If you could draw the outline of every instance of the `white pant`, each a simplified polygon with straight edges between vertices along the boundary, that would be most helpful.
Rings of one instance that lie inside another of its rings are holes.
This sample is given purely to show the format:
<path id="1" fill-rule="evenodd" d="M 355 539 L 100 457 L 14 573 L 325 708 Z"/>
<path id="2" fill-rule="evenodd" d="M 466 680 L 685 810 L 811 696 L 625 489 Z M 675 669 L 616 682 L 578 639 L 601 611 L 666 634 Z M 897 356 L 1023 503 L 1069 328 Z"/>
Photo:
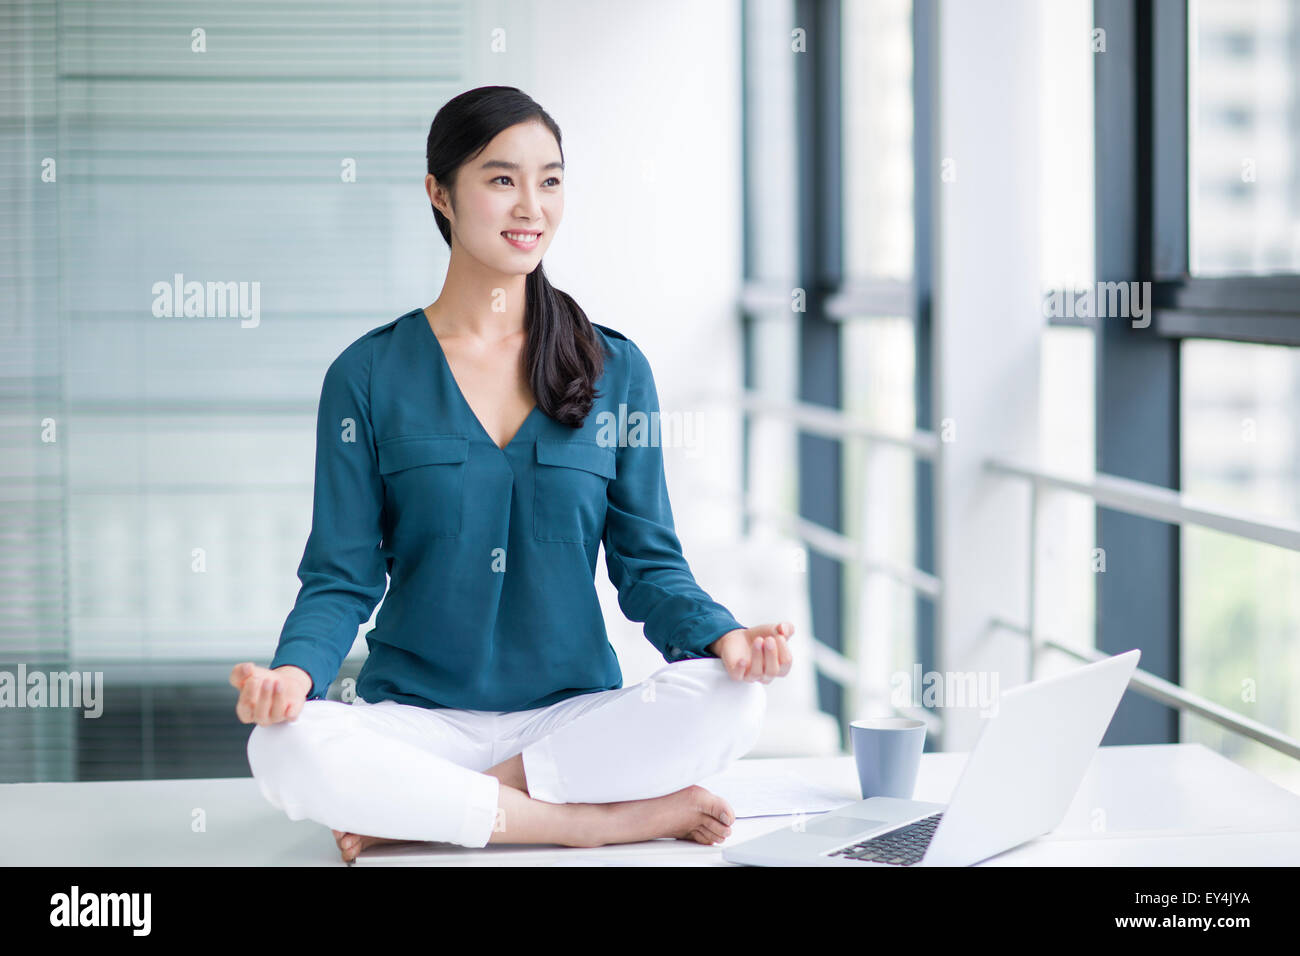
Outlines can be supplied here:
<path id="1" fill-rule="evenodd" d="M 675 792 L 719 771 L 752 749 L 760 733 L 767 698 L 763 684 L 733 680 L 718 657 L 668 663 L 638 685 L 576 696 L 533 710 L 504 712 L 427 708 L 390 701 L 344 703 L 326 700 L 307 701 L 295 721 L 255 726 L 246 745 L 251 771 L 267 801 L 294 820 L 310 819 L 337 830 L 393 839 L 446 842 L 471 847 L 486 847 L 496 822 L 500 781 L 484 771 L 521 752 L 530 797 L 552 803 L 603 803 L 655 797 Z"/>

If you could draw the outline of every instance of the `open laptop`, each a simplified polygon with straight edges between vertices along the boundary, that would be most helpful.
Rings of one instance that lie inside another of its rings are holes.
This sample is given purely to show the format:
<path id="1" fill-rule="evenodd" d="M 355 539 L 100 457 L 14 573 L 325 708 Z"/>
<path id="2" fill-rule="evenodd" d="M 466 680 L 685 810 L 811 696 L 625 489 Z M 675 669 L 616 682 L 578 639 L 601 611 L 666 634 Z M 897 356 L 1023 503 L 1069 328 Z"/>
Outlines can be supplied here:
<path id="1" fill-rule="evenodd" d="M 803 818 L 802 827 L 788 826 L 722 849 L 723 859 L 732 863 L 771 866 L 962 866 L 977 863 L 1054 829 L 1065 816 L 1136 667 L 1141 653 L 1136 649 L 1061 674 L 1013 688 L 1000 696 L 998 711 L 982 729 L 947 805 L 886 797 L 866 799 L 823 814 Z"/>

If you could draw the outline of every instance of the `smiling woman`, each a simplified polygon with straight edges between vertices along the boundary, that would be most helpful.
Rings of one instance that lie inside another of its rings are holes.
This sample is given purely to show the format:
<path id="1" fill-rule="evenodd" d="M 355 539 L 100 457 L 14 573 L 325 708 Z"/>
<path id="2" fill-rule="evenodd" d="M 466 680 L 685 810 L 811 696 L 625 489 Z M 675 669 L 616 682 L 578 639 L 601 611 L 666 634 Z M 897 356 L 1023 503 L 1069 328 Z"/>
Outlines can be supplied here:
<path id="1" fill-rule="evenodd" d="M 790 672 L 789 625 L 746 628 L 695 582 L 674 529 L 660 442 L 611 443 L 603 437 L 611 417 L 660 414 L 654 377 L 645 354 L 622 332 L 590 322 L 572 298 L 549 285 L 540 262 L 563 217 L 563 167 L 558 126 L 529 97 L 512 87 L 485 87 L 457 96 L 440 110 L 429 131 L 425 188 L 452 255 L 440 297 L 358 338 L 329 366 L 321 392 L 312 529 L 298 573 L 303 583 L 269 669 L 241 663 L 232 674 L 241 720 L 259 724 L 248 740 L 249 762 L 266 798 L 294 819 L 309 818 L 332 827 L 346 860 L 361 852 L 363 839 L 432 840 L 480 847 L 492 842 L 594 845 L 670 836 L 709 844 L 728 836 L 732 812 L 725 801 L 694 784 L 752 749 L 761 729 L 766 697 L 762 684 Z M 643 685 L 624 688 L 593 581 L 600 545 L 621 606 L 669 665 L 654 674 L 656 707 L 643 706 Z M 323 699 L 355 637 L 382 597 L 353 707 Z"/>

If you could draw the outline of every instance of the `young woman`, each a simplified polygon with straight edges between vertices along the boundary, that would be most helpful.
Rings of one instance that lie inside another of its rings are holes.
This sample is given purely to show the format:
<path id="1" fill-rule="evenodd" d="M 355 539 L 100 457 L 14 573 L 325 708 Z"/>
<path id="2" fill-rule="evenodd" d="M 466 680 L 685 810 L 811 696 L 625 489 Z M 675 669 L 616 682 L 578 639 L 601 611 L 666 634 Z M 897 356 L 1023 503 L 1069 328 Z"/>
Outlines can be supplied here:
<path id="1" fill-rule="evenodd" d="M 231 673 L 240 721 L 257 724 L 247 741 L 250 766 L 266 799 L 295 819 L 310 818 L 332 828 L 345 862 L 375 841 L 440 841 L 478 848 L 492 842 L 589 846 L 671 837 L 711 844 L 728 836 L 734 813 L 725 800 L 693 784 L 750 751 L 760 730 L 768 682 L 789 672 L 791 624 L 745 627 L 695 583 L 674 530 L 658 438 L 658 399 L 648 359 L 626 335 L 590 321 L 570 296 L 550 285 L 540 263 L 562 219 L 564 166 L 559 127 L 530 97 L 513 87 L 482 87 L 454 97 L 437 113 L 428 135 L 426 187 L 438 227 L 452 253 L 439 299 L 357 338 L 327 369 L 319 405 L 312 528 L 298 572 L 302 585 L 269 668 L 241 662 Z M 626 688 L 606 631 L 593 581 L 600 542 L 621 607 L 669 662 L 644 683 Z M 353 705 L 324 699 L 358 631 L 383 597 Z"/>

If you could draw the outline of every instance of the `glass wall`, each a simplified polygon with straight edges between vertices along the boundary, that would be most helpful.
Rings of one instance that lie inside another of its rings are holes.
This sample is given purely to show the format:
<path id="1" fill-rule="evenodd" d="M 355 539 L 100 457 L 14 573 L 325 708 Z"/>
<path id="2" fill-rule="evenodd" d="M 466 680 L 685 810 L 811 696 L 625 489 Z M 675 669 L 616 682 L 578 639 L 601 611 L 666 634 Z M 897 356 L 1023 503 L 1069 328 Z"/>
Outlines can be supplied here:
<path id="1" fill-rule="evenodd" d="M 846 272 L 850 279 L 881 278 L 912 279 L 914 237 L 913 210 L 912 0 L 851 0 L 842 5 L 844 193 L 843 228 Z"/>
<path id="2" fill-rule="evenodd" d="M 1045 71 L 1039 98 L 1039 211 L 1040 283 L 1044 296 L 1056 290 L 1083 290 L 1095 282 L 1094 174 L 1092 0 L 1060 0 L 1040 7 L 1041 54 L 1054 68 Z M 1039 496 L 1036 618 L 1039 633 L 1077 647 L 1094 648 L 1095 560 L 1095 507 L 1089 497 L 1056 491 Z M 1039 447 L 1042 466 L 1083 476 L 1095 471 L 1094 364 L 1094 330 L 1085 324 L 1074 325 L 1046 324 L 1040 345 Z M 1042 676 L 1076 666 L 1061 654 L 1040 657 Z"/>
<path id="3" fill-rule="evenodd" d="M 1300 165 L 1294 160 L 1300 149 L 1300 1 L 1288 0 L 1190 0 L 1188 23 L 1189 172 L 1190 271 L 1195 275 L 1267 274 L 1300 271 Z"/>
<path id="4" fill-rule="evenodd" d="M 885 443 L 854 441 L 845 445 L 845 532 L 861 543 L 870 557 L 900 566 L 916 566 L 916 517 L 915 456 L 909 450 Z M 844 326 L 842 360 L 846 385 L 845 413 L 877 430 L 897 435 L 910 435 L 915 421 L 915 388 L 914 331 L 911 317 L 872 317 L 847 320 Z M 863 574 L 861 567 L 853 563 L 846 568 L 846 649 L 859 665 L 859 672 L 878 692 L 887 693 L 887 676 L 899 672 L 909 673 L 919 658 L 916 642 L 916 592 L 891 578 L 878 573 Z M 893 713 L 879 701 L 858 700 L 856 713 Z"/>
<path id="5" fill-rule="evenodd" d="M 1207 529 L 1184 527 L 1182 545 L 1182 686 L 1246 716 L 1300 739 L 1300 704 L 1294 690 L 1300 674 L 1300 553 Z M 1300 521 L 1300 437 L 1295 410 L 1300 407 L 1300 349 L 1251 343 L 1187 340 L 1182 344 L 1182 485 L 1187 496 L 1218 506 L 1291 522 Z M 1194 715 L 1181 716 L 1182 740 L 1202 743 L 1300 793 L 1300 762 Z"/>
<path id="6" fill-rule="evenodd" d="M 769 399 L 793 402 L 797 396 L 798 328 L 793 295 L 798 282 L 798 241 L 797 190 L 792 187 L 798 175 L 795 131 L 795 81 L 790 32 L 794 29 L 794 8 L 790 0 L 762 0 L 746 4 L 745 63 L 746 140 L 744 147 L 748 282 L 763 289 L 768 300 L 752 309 L 748 317 L 752 385 Z M 749 419 L 747 469 L 751 499 L 760 509 L 790 514 L 797 513 L 797 436 L 789 424 L 772 418 L 758 417 Z M 752 530 L 760 535 L 772 530 L 760 524 Z"/>
<path id="7" fill-rule="evenodd" d="M 912 282 L 914 252 L 913 45 L 911 0 L 858 0 L 842 5 L 843 93 L 842 97 L 843 235 L 846 286 L 855 289 L 853 302 L 870 311 L 846 318 L 841 332 L 841 372 L 844 412 L 878 430 L 909 436 L 916 424 L 915 326 L 912 313 L 890 315 L 890 300 Z M 905 448 L 857 440 L 843 446 L 845 533 L 860 542 L 870 557 L 904 567 L 916 565 L 916 457 Z M 859 672 L 880 693 L 888 693 L 887 675 L 909 671 L 920 658 L 916 640 L 916 595 L 911 589 L 879 573 L 865 574 L 853 563 L 845 568 L 844 611 L 846 651 L 858 662 Z M 863 698 L 854 703 L 854 713 L 891 713 L 885 702 Z M 906 292 L 892 303 L 894 309 L 905 305 Z"/>

